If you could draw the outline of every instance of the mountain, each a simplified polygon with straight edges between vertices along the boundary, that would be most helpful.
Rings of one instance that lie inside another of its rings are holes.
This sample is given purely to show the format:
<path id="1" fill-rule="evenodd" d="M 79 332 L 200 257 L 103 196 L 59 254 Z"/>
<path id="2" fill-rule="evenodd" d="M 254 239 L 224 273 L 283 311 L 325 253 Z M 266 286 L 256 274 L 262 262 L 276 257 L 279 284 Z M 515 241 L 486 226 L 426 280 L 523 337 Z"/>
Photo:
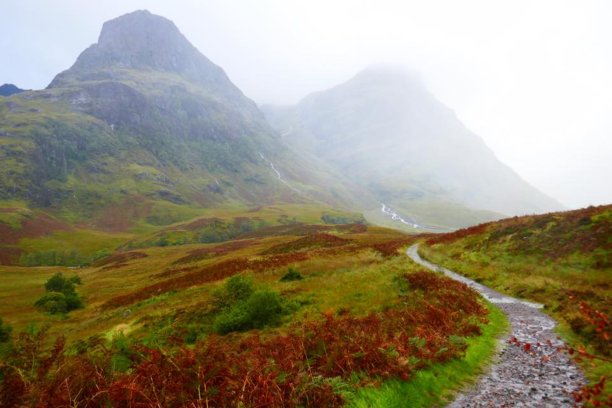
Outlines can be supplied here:
<path id="1" fill-rule="evenodd" d="M 255 103 L 246 97 L 230 80 L 223 70 L 204 56 L 185 38 L 171 21 L 144 11 L 137 11 L 105 22 L 97 43 L 84 50 L 71 68 L 57 75 L 46 89 L 22 93 L 0 100 L 0 200 L 19 200 L 33 207 L 42 208 L 70 221 L 108 230 L 122 230 L 140 219 L 157 226 L 196 216 L 196 208 L 255 206 L 283 202 L 304 202 L 323 201 L 333 205 L 346 206 L 351 203 L 350 195 L 340 183 L 287 149 L 278 135 L 269 125 Z"/>
<path id="2" fill-rule="evenodd" d="M 508 215 L 543 212 L 562 208 L 560 204 L 538 191 L 523 180 L 509 167 L 498 160 L 482 139 L 466 128 L 452 111 L 431 95 L 422 83 L 403 71 L 384 68 L 372 68 L 361 72 L 349 81 L 328 90 L 311 94 L 292 107 L 263 107 L 268 119 L 285 136 L 285 140 L 297 149 L 308 151 L 327 162 L 339 172 L 357 181 L 381 201 L 408 216 L 430 223 L 456 227 Z"/>
<path id="3" fill-rule="evenodd" d="M 26 91 L 24 90 L 19 88 L 13 84 L 10 84 L 6 83 L 0 86 L 0 96 L 8 96 Z"/>

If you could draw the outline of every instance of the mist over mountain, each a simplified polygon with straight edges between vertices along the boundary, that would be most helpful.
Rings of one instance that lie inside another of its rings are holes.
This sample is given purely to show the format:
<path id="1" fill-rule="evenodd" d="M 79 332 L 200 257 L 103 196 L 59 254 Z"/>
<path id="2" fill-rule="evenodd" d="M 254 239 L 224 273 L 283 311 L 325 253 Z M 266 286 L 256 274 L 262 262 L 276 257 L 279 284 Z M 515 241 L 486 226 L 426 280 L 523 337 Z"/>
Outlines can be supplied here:
<path id="1" fill-rule="evenodd" d="M 314 93 L 306 97 L 295 106 L 282 108 L 264 107 L 269 120 L 283 133 L 287 142 L 321 158 L 343 174 L 365 187 L 381 200 L 411 214 L 431 222 L 441 222 L 432 210 L 436 206 L 442 212 L 451 213 L 468 209 L 481 210 L 508 215 L 545 212 L 562 208 L 560 204 L 529 185 L 510 168 L 498 160 L 482 139 L 464 126 L 452 111 L 432 96 L 421 82 L 406 72 L 392 68 L 371 68 L 363 71 L 347 82 L 325 91 Z M 475 217 L 480 219 L 495 218 L 496 214 L 482 213 Z"/>

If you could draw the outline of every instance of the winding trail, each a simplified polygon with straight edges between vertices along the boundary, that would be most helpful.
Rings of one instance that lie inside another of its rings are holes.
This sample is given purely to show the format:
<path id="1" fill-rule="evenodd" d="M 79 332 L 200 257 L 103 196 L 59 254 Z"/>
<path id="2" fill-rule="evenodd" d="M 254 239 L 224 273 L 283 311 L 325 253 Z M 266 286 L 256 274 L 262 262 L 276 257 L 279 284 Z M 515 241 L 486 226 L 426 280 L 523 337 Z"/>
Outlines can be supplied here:
<path id="1" fill-rule="evenodd" d="M 564 353 L 556 352 L 557 348 L 563 345 L 553 330 L 556 324 L 554 320 L 540 311 L 542 305 L 528 302 L 506 296 L 472 280 L 422 259 L 418 253 L 418 244 L 413 244 L 406 253 L 413 261 L 431 270 L 442 272 L 451 278 L 465 283 L 473 288 L 489 301 L 497 305 L 507 316 L 511 325 L 511 332 L 503 341 L 496 359 L 490 368 L 472 388 L 459 395 L 449 406 L 450 408 L 469 407 L 574 407 L 575 403 L 570 393 L 584 385 L 585 379 L 576 365 Z M 514 345 L 508 345 L 507 340 L 513 336 L 522 343 L 528 343 L 532 346 L 529 351 Z"/>

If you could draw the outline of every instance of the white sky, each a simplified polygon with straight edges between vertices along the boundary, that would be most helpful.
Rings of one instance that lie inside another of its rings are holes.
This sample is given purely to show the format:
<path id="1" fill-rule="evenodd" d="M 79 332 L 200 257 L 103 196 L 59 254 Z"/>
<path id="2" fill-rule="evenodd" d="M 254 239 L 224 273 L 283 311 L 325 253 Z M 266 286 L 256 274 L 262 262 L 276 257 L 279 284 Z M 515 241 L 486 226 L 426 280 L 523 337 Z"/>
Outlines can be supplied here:
<path id="1" fill-rule="evenodd" d="M 143 8 L 172 19 L 189 40 L 214 62 L 221 65 L 245 94 L 260 103 L 294 103 L 308 93 L 343 82 L 368 65 L 384 63 L 401 64 L 419 72 L 434 94 L 457 113 L 466 126 L 479 134 L 504 162 L 510 165 L 530 183 L 572 208 L 594 204 L 612 203 L 612 1 L 464 0 L 460 1 L 258 0 L 86 0 L 0 0 L 0 83 L 9 82 L 24 88 L 46 87 L 56 73 L 69 67 L 83 49 L 96 41 L 103 22 L 122 14 Z"/>

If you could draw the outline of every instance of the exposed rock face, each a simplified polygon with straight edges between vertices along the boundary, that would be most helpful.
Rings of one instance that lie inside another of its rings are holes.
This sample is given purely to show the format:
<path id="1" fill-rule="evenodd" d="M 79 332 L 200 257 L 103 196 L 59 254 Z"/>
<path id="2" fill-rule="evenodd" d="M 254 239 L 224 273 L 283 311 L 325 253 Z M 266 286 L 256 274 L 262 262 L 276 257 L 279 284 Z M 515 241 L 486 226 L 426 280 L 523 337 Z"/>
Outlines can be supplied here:
<path id="1" fill-rule="evenodd" d="M 16 86 L 12 84 L 4 84 L 0 86 L 0 96 L 8 96 L 19 93 L 24 92 L 26 91 L 22 89 L 21 89 Z"/>
<path id="2" fill-rule="evenodd" d="M 82 52 L 72 67 L 56 76 L 49 86 L 49 90 L 65 88 L 73 110 L 89 114 L 101 119 L 114 127 L 123 127 L 137 133 L 155 134 L 159 132 L 150 128 L 161 128 L 174 139 L 233 139 L 247 136 L 252 132 L 272 133 L 255 103 L 246 97 L 229 79 L 223 70 L 198 51 L 180 32 L 172 21 L 144 10 L 130 13 L 104 23 L 98 42 Z"/>
<path id="3" fill-rule="evenodd" d="M 241 105 L 250 105 L 251 109 L 256 108 L 229 79 L 223 70 L 208 59 L 193 46 L 169 19 L 152 14 L 144 9 L 124 15 L 104 23 L 98 42 L 85 50 L 70 69 L 57 75 L 48 88 L 62 87 L 75 80 L 85 81 L 90 80 L 111 80 L 121 75 L 115 71 L 123 69 L 140 70 L 150 70 L 176 74 L 187 80 L 195 83 L 227 101 Z"/>

